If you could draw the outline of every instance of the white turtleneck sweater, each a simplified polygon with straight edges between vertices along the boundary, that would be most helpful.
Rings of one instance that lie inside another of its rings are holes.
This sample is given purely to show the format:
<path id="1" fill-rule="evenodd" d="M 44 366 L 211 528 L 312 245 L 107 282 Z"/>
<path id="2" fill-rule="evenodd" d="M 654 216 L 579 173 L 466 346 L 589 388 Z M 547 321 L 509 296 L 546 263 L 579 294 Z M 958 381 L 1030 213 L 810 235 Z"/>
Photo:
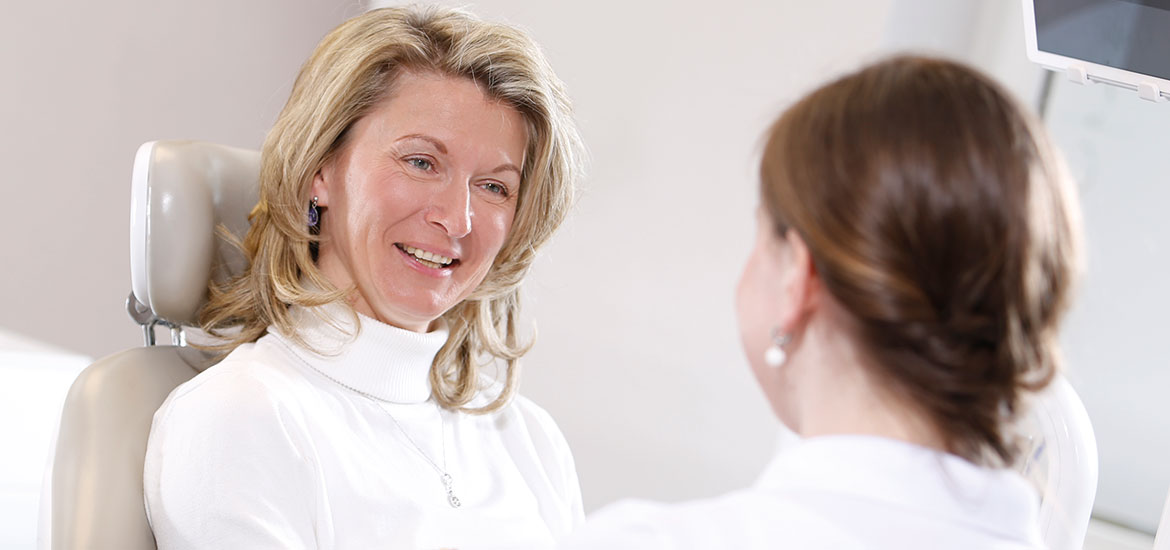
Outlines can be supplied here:
<path id="1" fill-rule="evenodd" d="M 317 353 L 300 346 L 273 328 L 257 342 L 240 346 L 221 362 L 177 388 L 155 414 L 147 451 L 144 476 L 146 510 L 160 550 L 195 548 L 363 548 L 520 548 L 544 546 L 574 529 L 583 519 L 580 489 L 568 446 L 549 414 L 520 396 L 496 414 L 477 416 L 441 410 L 430 397 L 429 370 L 434 356 L 447 339 L 446 329 L 423 334 L 401 330 L 362 316 L 356 340 L 344 334 L 353 331 L 352 317 L 342 305 L 311 309 L 294 309 L 299 333 Z M 451 507 L 440 469 L 451 475 L 451 489 L 462 505 Z M 494 396 L 481 394 L 471 406 L 487 404 Z"/>

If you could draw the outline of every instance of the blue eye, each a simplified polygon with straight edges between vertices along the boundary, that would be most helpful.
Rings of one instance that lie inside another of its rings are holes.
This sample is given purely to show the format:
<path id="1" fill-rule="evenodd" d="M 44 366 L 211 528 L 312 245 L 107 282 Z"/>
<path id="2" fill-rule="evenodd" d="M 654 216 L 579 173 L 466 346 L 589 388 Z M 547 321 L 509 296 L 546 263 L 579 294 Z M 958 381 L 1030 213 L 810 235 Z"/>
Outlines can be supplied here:
<path id="1" fill-rule="evenodd" d="M 509 195 L 507 188 L 501 184 L 496 182 L 487 182 L 483 184 L 483 188 L 492 193 L 505 197 Z"/>
<path id="2" fill-rule="evenodd" d="M 426 171 L 432 170 L 434 166 L 432 162 L 424 158 L 414 157 L 416 158 L 410 158 L 406 160 L 407 163 L 416 168 Z"/>

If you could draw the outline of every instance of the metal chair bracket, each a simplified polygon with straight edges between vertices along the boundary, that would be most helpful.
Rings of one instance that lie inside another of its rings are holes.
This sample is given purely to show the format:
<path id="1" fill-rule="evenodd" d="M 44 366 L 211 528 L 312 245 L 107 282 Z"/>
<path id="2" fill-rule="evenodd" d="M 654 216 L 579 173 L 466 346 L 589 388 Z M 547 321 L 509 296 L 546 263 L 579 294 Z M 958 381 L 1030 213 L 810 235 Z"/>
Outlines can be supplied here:
<path id="1" fill-rule="evenodd" d="M 171 335 L 171 344 L 175 346 L 183 346 L 187 344 L 183 327 L 157 317 L 150 308 L 141 303 L 131 291 L 126 301 L 127 311 L 132 320 L 143 328 L 144 346 L 156 346 L 155 326 L 159 325 L 169 327 Z"/>

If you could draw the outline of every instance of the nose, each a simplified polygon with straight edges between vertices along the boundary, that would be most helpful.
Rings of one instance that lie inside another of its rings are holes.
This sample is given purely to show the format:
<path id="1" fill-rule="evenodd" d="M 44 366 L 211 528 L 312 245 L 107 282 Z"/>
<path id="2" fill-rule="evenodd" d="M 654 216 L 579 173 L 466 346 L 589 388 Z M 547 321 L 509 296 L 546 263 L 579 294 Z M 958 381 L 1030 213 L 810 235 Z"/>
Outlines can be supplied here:
<path id="1" fill-rule="evenodd" d="M 467 236 L 471 230 L 471 197 L 469 180 L 453 179 L 444 185 L 433 197 L 431 206 L 428 210 L 426 219 L 428 223 L 438 226 L 449 236 L 453 238 L 461 238 Z"/>

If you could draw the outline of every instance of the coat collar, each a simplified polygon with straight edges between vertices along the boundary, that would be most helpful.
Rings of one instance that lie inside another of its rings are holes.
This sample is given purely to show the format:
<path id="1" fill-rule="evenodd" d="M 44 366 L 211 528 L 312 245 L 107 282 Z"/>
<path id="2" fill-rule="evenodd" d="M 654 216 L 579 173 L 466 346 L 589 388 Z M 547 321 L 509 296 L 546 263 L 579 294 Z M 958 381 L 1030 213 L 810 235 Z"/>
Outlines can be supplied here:
<path id="1" fill-rule="evenodd" d="M 890 508 L 900 508 L 920 515 L 937 517 L 1008 538 L 1030 540 L 1037 537 L 1038 499 L 1035 491 L 1021 476 L 1009 470 L 980 467 L 957 456 L 895 440 L 872 436 L 834 435 L 805 439 L 781 449 L 756 482 L 757 489 L 768 491 L 810 490 L 850 495 L 857 498 L 879 502 Z"/>

